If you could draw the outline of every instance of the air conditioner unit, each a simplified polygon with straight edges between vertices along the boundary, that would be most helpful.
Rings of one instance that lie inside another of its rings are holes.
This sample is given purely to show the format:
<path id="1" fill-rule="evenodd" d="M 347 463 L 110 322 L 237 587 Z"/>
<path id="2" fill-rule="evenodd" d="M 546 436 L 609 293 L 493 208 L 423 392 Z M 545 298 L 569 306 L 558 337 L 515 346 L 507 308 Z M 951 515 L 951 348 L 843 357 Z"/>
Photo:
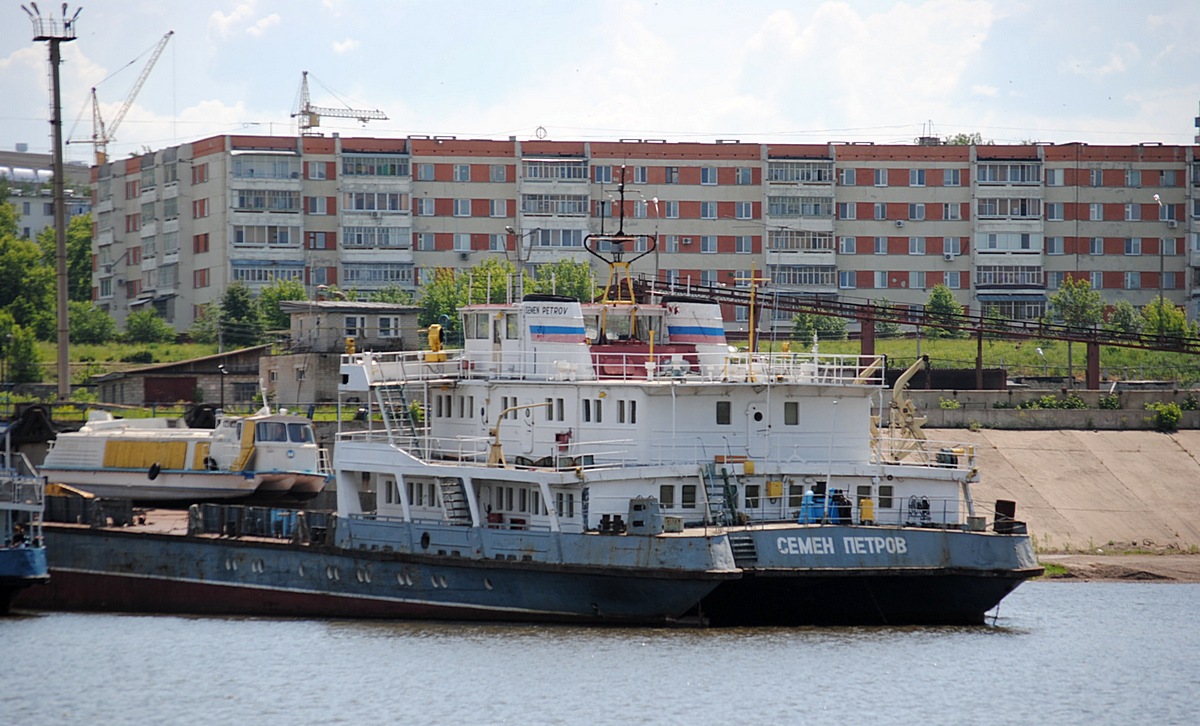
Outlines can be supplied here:
<path id="1" fill-rule="evenodd" d="M 951 252 L 948 252 L 944 253 L 944 260 L 949 261 L 953 261 L 955 258 L 955 254 Z"/>
<path id="2" fill-rule="evenodd" d="M 115 280 L 115 284 L 119 286 L 119 285 L 123 285 L 125 282 L 124 278 L 116 278 Z"/>
<path id="3" fill-rule="evenodd" d="M 895 225 L 896 223 L 896 227 L 901 228 L 905 227 L 904 226 L 904 221 L 902 220 L 896 220 Z"/>
<path id="4" fill-rule="evenodd" d="M 470 253 L 466 251 L 461 251 L 459 254 L 459 259 L 464 261 L 469 259 Z"/>
<path id="5" fill-rule="evenodd" d="M 692 238 L 688 237 L 684 237 L 680 242 L 684 245 L 691 245 L 692 243 Z"/>
<path id="6" fill-rule="evenodd" d="M 112 264 L 105 264 L 102 266 L 103 274 L 112 274 Z"/>
<path id="7" fill-rule="evenodd" d="M 1177 226 L 1177 221 L 1175 220 L 1168 220 L 1167 223 L 1168 228 L 1175 229 Z"/>

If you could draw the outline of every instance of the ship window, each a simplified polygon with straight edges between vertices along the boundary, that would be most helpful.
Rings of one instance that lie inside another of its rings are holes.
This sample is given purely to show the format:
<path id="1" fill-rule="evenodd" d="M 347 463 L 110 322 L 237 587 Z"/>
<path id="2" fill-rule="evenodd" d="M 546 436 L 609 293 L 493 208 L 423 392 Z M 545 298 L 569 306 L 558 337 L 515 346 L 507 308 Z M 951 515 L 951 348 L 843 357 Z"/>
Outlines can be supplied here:
<path id="1" fill-rule="evenodd" d="M 754 484 L 756 485 L 746 485 L 745 490 L 745 507 L 748 509 L 754 509 L 760 507 L 760 502 L 761 490 L 760 485 Z"/>
<path id="2" fill-rule="evenodd" d="M 528 489 L 522 488 L 518 490 L 519 497 L 518 511 L 525 513 L 529 511 L 528 506 Z"/>
<path id="3" fill-rule="evenodd" d="M 662 508 L 666 509 L 670 509 L 674 507 L 674 499 L 675 489 L 674 485 L 660 485 L 659 497 Z"/>
<path id="4" fill-rule="evenodd" d="M 878 507 L 881 509 L 889 509 L 894 507 L 893 499 L 894 487 L 891 485 L 879 485 L 879 492 Z"/>
<path id="5" fill-rule="evenodd" d="M 692 509 L 696 508 L 696 484 L 684 484 L 682 487 L 681 507 L 684 509 Z"/>
<path id="6" fill-rule="evenodd" d="M 259 442 L 287 442 L 287 430 L 285 424 L 281 422 L 259 422 L 256 427 L 256 440 Z"/>
<path id="7" fill-rule="evenodd" d="M 796 483 L 790 483 L 788 490 L 788 508 L 798 508 L 802 506 L 803 488 L 802 484 Z"/>
<path id="8" fill-rule="evenodd" d="M 315 439 L 312 428 L 309 425 L 300 423 L 292 423 L 287 424 L 289 440 L 294 443 L 313 443 Z"/>
<path id="9" fill-rule="evenodd" d="M 719 425 L 731 425 L 731 401 L 716 401 L 716 423 Z"/>
<path id="10" fill-rule="evenodd" d="M 799 407 L 798 402 L 794 401 L 784 402 L 784 421 L 785 425 L 798 425 L 799 421 Z"/>
<path id="11" fill-rule="evenodd" d="M 514 313 L 510 313 L 506 315 L 506 337 L 510 340 L 515 340 L 519 338 L 518 325 L 518 316 Z"/>

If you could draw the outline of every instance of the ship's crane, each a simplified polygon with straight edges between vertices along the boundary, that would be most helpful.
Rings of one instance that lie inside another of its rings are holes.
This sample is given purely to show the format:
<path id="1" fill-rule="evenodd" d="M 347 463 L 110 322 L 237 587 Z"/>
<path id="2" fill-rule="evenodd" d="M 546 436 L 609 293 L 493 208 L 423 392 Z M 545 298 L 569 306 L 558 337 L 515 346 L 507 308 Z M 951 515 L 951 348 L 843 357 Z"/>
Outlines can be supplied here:
<path id="1" fill-rule="evenodd" d="M 96 87 L 91 88 L 93 124 L 93 134 L 90 143 L 94 146 L 96 166 L 106 163 L 107 157 L 107 144 L 115 139 L 115 133 L 145 82 L 148 76 L 173 34 L 173 30 L 168 32 L 161 38 L 122 106 L 107 127 L 101 115 Z"/>
<path id="2" fill-rule="evenodd" d="M 297 110 L 290 115 L 297 120 L 300 136 L 316 136 L 321 134 L 313 128 L 320 126 L 320 116 L 326 116 L 340 118 L 353 118 L 365 124 L 370 120 L 388 120 L 388 116 L 380 110 L 360 110 L 349 108 L 339 108 L 315 106 L 311 104 L 307 77 L 309 72 L 303 70 Z"/>

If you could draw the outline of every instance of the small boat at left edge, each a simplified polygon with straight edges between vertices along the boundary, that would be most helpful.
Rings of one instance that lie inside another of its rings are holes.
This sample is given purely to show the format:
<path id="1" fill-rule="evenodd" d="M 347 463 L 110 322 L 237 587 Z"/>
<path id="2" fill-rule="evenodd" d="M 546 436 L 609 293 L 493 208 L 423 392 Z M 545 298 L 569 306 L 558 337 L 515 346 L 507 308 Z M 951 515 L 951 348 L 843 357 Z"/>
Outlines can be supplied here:
<path id="1" fill-rule="evenodd" d="M 2 425 L 3 446 L 0 461 L 0 615 L 7 614 L 17 593 L 27 587 L 44 584 L 50 580 L 42 527 L 45 481 L 36 475 L 32 467 L 23 455 L 12 450 L 9 424 Z"/>

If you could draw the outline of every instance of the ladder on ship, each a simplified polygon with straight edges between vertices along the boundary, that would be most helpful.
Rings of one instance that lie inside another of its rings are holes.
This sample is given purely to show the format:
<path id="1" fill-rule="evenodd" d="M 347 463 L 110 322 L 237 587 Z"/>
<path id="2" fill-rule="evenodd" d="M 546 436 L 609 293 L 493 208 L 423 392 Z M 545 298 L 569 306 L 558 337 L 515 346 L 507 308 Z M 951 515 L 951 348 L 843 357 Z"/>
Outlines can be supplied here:
<path id="1" fill-rule="evenodd" d="M 723 468 L 719 477 L 716 470 L 716 464 L 710 463 L 701 466 L 699 475 L 705 494 L 707 505 L 707 512 L 706 521 L 711 524 L 720 525 L 729 525 L 732 521 L 732 509 L 729 503 L 734 494 L 731 487 L 727 484 L 727 473 Z"/>
<path id="2" fill-rule="evenodd" d="M 443 510 L 447 522 L 456 525 L 470 526 L 472 522 L 469 505 L 464 492 L 462 481 L 456 478 L 438 478 L 437 482 Z"/>
<path id="3" fill-rule="evenodd" d="M 729 534 L 729 541 L 736 565 L 744 567 L 757 563 L 757 548 L 753 534 L 744 533 L 739 534 Z"/>
<path id="4" fill-rule="evenodd" d="M 390 441 L 398 428 L 414 439 L 417 435 L 417 422 L 411 405 L 406 394 L 404 382 L 392 382 L 386 380 L 378 361 L 372 360 L 374 371 L 377 382 L 373 384 L 377 400 Z"/>

